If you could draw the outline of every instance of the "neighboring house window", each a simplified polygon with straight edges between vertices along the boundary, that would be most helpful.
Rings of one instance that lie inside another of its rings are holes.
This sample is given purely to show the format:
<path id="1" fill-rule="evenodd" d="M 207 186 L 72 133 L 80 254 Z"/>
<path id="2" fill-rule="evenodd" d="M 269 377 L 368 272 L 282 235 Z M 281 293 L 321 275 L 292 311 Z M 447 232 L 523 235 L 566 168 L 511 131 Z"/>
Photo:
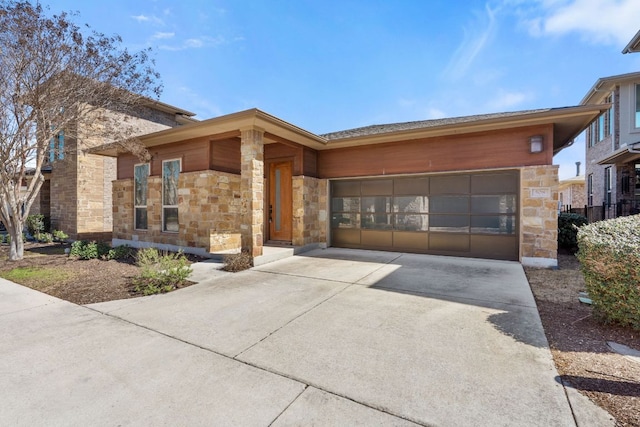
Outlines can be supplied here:
<path id="1" fill-rule="evenodd" d="M 60 160 L 64 159 L 64 131 L 60 131 L 59 133 L 50 139 L 49 146 L 49 162 L 52 163 L 57 159 Z"/>
<path id="2" fill-rule="evenodd" d="M 162 197 L 163 211 L 162 209 L 163 219 L 163 231 L 174 232 L 179 232 L 178 211 L 178 182 L 181 166 L 181 162 L 178 158 L 177 160 L 167 160 L 162 162 L 162 180 L 163 186 Z"/>
<path id="3" fill-rule="evenodd" d="M 636 84 L 635 87 L 635 126 L 636 128 L 640 128 L 640 84 Z"/>
<path id="4" fill-rule="evenodd" d="M 149 165 L 148 163 L 146 164 L 139 164 L 134 166 L 134 213 L 135 229 L 140 230 L 145 230 L 148 228 L 147 213 L 147 195 L 148 187 Z"/>
<path id="5" fill-rule="evenodd" d="M 614 110 L 615 112 L 613 101 L 614 101 L 613 94 L 612 94 L 607 98 L 606 102 L 611 104 L 611 106 L 607 112 L 605 113 L 606 117 L 605 137 L 613 134 L 614 132 Z"/>
<path id="6" fill-rule="evenodd" d="M 605 137 L 605 115 L 604 113 L 599 116 L 597 121 L 598 135 L 598 141 L 602 141 Z"/>
<path id="7" fill-rule="evenodd" d="M 588 204 L 589 206 L 593 206 L 593 175 L 589 173 L 587 181 L 587 188 Z"/>
<path id="8" fill-rule="evenodd" d="M 611 167 L 607 167 L 604 172 L 605 172 L 604 184 L 605 186 L 605 202 L 609 207 L 611 204 L 611 194 L 612 186 Z"/>

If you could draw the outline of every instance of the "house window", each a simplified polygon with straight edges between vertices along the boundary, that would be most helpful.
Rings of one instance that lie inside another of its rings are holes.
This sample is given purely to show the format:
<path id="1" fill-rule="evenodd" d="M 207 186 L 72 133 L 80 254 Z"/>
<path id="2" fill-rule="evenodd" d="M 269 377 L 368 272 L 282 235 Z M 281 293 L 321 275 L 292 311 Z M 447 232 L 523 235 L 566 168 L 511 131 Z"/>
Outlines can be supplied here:
<path id="1" fill-rule="evenodd" d="M 134 213 L 135 229 L 140 230 L 145 230 L 148 228 L 147 215 L 147 195 L 148 187 L 149 165 L 148 163 L 146 164 L 139 164 L 134 166 Z"/>
<path id="2" fill-rule="evenodd" d="M 605 137 L 605 114 L 601 114 L 598 118 L 597 122 L 598 134 L 598 141 L 602 141 Z"/>
<path id="3" fill-rule="evenodd" d="M 163 231 L 172 232 L 179 232 L 178 211 L 178 183 L 181 166 L 181 162 L 178 158 L 177 160 L 167 160 L 162 162 L 162 181 L 163 185 L 162 196 L 162 202 L 163 206 L 162 211 Z"/>
<path id="4" fill-rule="evenodd" d="M 640 84 L 636 84 L 635 87 L 635 126 L 636 128 L 640 128 Z"/>
<path id="5" fill-rule="evenodd" d="M 52 163 L 57 159 L 60 160 L 64 159 L 64 131 L 61 130 L 58 134 L 51 138 L 49 144 L 49 162 Z"/>
<path id="6" fill-rule="evenodd" d="M 593 175 L 589 174 L 587 178 L 587 188 L 588 204 L 589 206 L 593 206 Z"/>
<path id="7" fill-rule="evenodd" d="M 611 167 L 607 167 L 604 172 L 605 172 L 604 184 L 605 186 L 605 202 L 609 207 L 611 204 L 611 194 L 612 186 Z"/>
<path id="8" fill-rule="evenodd" d="M 614 99 L 613 93 L 607 98 L 606 102 L 611 104 L 611 106 L 605 114 L 606 115 L 605 136 L 613 135 L 614 131 L 614 112 L 615 112 L 613 103 Z"/>

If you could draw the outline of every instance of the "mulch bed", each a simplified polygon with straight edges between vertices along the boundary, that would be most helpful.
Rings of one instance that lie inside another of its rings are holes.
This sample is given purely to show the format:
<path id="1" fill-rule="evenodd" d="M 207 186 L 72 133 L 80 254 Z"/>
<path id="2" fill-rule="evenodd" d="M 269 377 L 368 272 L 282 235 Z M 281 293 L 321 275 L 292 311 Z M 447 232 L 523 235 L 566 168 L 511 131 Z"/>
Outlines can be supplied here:
<path id="1" fill-rule="evenodd" d="M 562 378 L 601 407 L 608 411 L 616 420 L 618 426 L 640 426 L 640 364 L 612 351 L 607 344 L 608 340 L 640 350 L 640 332 L 614 325 L 601 324 L 594 316 L 591 307 L 578 301 L 578 292 L 586 290 L 577 259 L 572 254 L 558 254 L 559 267 L 557 270 L 524 268 L 536 300 L 541 318 L 556 366 Z"/>
<path id="2" fill-rule="evenodd" d="M 6 244 L 0 246 L 0 272 L 12 270 L 17 267 L 42 267 L 59 269 L 67 273 L 66 278 L 48 286 L 39 286 L 35 289 L 48 294 L 80 305 L 114 300 L 131 298 L 141 296 L 132 283 L 139 271 L 132 258 L 127 260 L 79 260 L 64 254 L 64 249 L 70 245 L 33 243 L 25 243 L 25 258 L 18 261 L 7 261 L 9 248 Z M 202 258 L 189 256 L 190 261 L 195 262 Z M 190 286 L 193 282 L 186 282 L 179 287 Z"/>

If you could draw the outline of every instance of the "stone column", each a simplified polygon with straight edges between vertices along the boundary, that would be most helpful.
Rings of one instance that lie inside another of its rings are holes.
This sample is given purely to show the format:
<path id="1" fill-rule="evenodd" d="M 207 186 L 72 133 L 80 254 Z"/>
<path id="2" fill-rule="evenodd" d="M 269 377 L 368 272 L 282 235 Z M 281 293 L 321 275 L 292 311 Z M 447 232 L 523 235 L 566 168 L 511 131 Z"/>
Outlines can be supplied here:
<path id="1" fill-rule="evenodd" d="M 243 250 L 248 251 L 253 258 L 262 255 L 263 244 L 264 200 L 264 169 L 263 130 L 256 127 L 241 129 L 241 182 L 240 189 L 242 201 L 242 207 L 241 211 L 242 221 L 241 225 L 242 245 Z"/>

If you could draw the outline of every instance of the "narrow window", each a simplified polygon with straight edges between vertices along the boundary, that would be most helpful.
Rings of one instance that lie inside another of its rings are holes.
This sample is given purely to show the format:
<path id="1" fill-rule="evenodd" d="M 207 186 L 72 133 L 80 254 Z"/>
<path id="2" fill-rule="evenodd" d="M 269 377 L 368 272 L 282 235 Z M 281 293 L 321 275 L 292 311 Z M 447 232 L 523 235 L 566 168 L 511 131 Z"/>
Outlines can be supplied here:
<path id="1" fill-rule="evenodd" d="M 602 141 L 604 139 L 605 135 L 605 114 L 601 114 L 598 118 L 598 141 Z"/>
<path id="2" fill-rule="evenodd" d="M 614 131 L 614 113 L 613 96 L 613 92 L 607 99 L 607 103 L 611 103 L 611 106 L 607 112 L 606 115 L 606 123 L 605 136 L 613 135 Z"/>
<path id="3" fill-rule="evenodd" d="M 147 211 L 147 194 L 149 170 L 149 163 L 145 164 L 139 164 L 134 166 L 134 213 L 135 229 L 140 230 L 145 230 L 148 228 Z"/>
<path id="4" fill-rule="evenodd" d="M 588 204 L 589 206 L 593 206 L 593 175 L 589 173 L 587 181 L 587 186 Z"/>
<path id="5" fill-rule="evenodd" d="M 611 167 L 607 167 L 604 172 L 605 172 L 604 184 L 605 184 L 605 202 L 609 207 L 611 204 L 611 194 L 612 186 Z"/>
<path id="6" fill-rule="evenodd" d="M 636 84 L 635 89 L 635 127 L 638 128 L 640 127 L 640 85 Z"/>
<path id="7" fill-rule="evenodd" d="M 56 159 L 60 160 L 64 159 L 64 132 L 62 130 L 49 140 L 49 163 L 53 163 Z"/>
<path id="8" fill-rule="evenodd" d="M 174 232 L 179 232 L 178 211 L 178 183 L 181 166 L 181 160 L 168 160 L 162 162 L 162 176 L 163 190 L 162 194 L 163 214 L 163 231 Z"/>

